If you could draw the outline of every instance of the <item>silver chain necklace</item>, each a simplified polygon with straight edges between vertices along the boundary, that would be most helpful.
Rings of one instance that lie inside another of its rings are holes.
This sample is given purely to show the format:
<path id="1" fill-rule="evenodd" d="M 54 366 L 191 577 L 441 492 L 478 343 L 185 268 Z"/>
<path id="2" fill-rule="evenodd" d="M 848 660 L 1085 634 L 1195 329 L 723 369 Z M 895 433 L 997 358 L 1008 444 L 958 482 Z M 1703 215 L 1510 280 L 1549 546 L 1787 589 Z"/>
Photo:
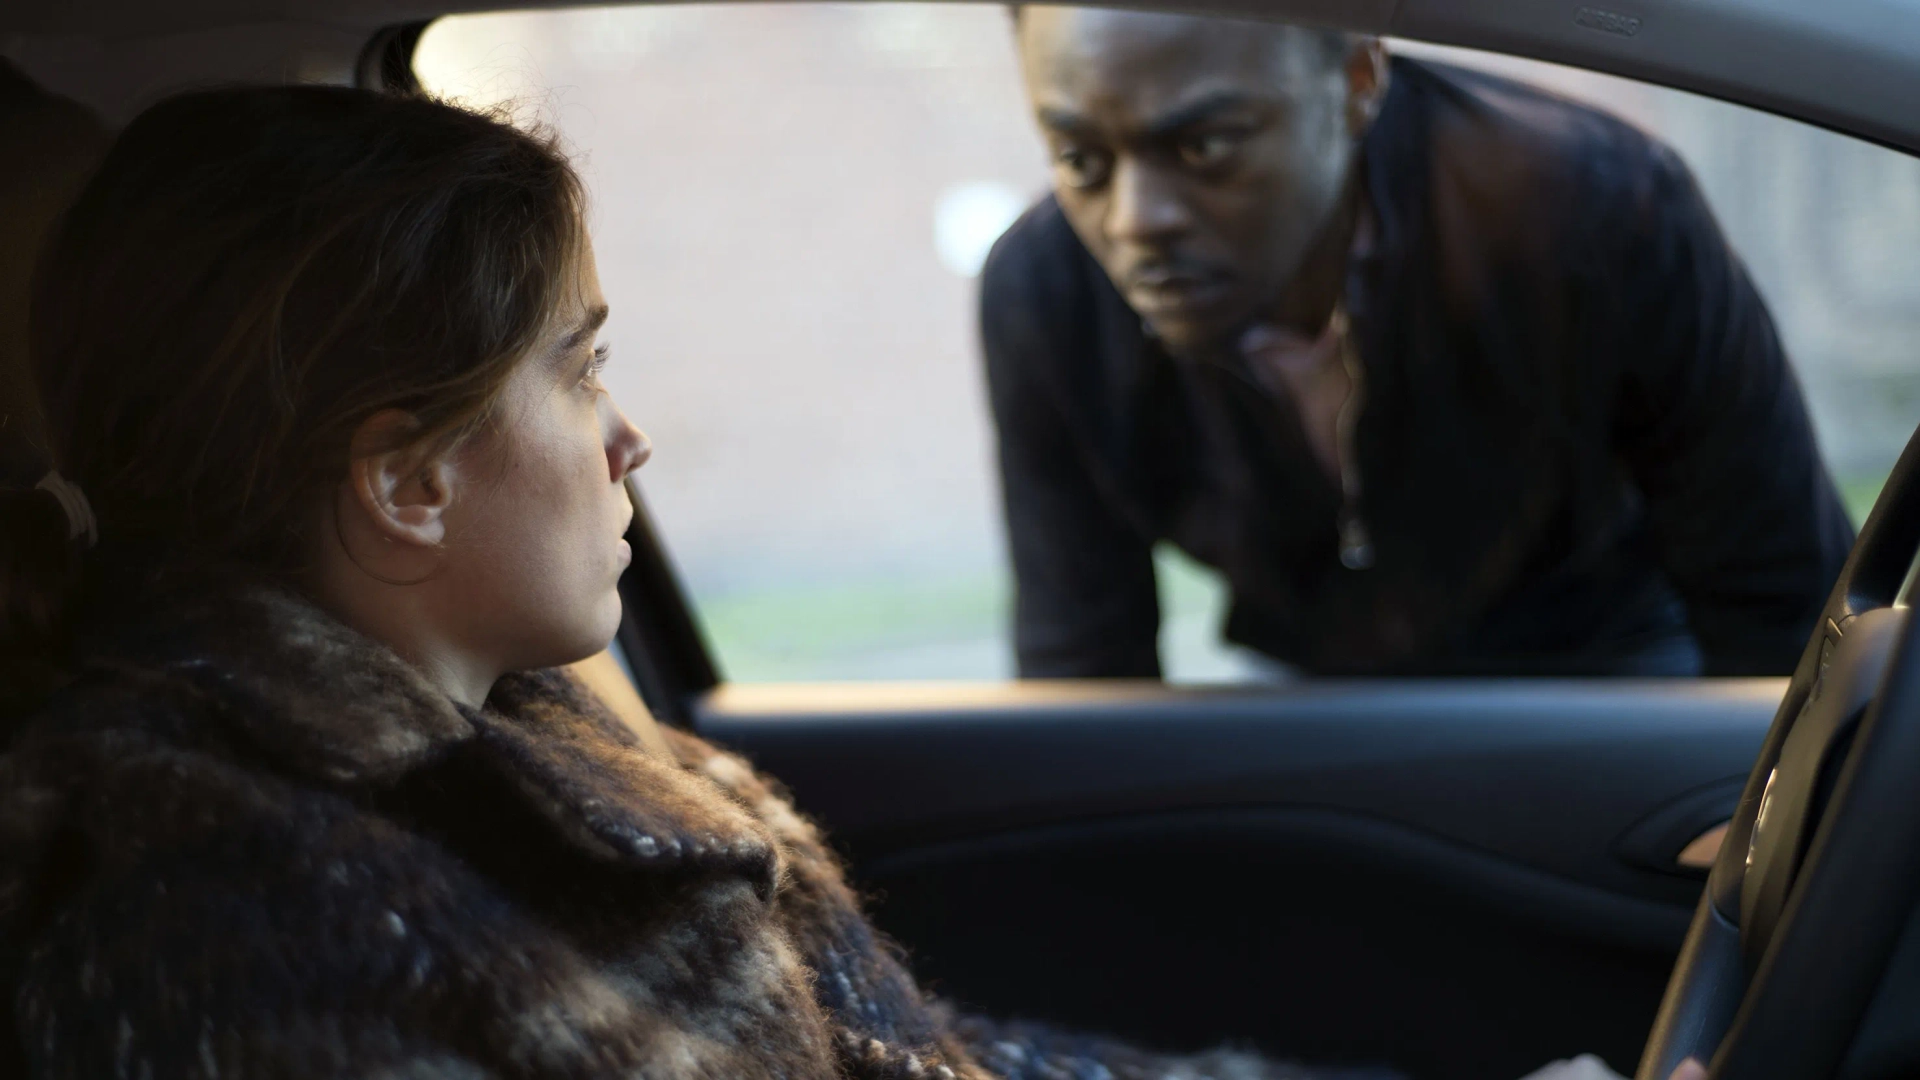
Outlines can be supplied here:
<path id="1" fill-rule="evenodd" d="M 1336 416 L 1336 453 L 1342 502 L 1337 519 L 1340 563 L 1349 570 L 1366 570 L 1374 565 L 1375 553 L 1369 530 L 1361 511 L 1362 485 L 1355 444 L 1355 435 L 1364 387 L 1362 370 L 1351 342 L 1349 317 L 1343 303 L 1337 305 L 1331 317 L 1332 328 L 1336 336 L 1336 351 L 1349 380 L 1347 395 Z"/>

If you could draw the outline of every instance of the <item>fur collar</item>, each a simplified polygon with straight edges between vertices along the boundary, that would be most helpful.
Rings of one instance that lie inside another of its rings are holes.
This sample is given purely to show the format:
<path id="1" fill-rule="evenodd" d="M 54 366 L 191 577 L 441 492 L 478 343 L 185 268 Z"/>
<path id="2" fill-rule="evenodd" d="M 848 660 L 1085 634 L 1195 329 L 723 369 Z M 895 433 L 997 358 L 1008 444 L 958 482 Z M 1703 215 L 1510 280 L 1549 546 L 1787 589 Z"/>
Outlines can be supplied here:
<path id="1" fill-rule="evenodd" d="M 696 867 L 748 875 L 769 896 L 782 870 L 772 833 L 736 799 L 683 761 L 665 761 L 646 751 L 635 736 L 564 671 L 528 672 L 502 678 L 482 710 L 457 706 L 388 648 L 354 631 L 290 590 L 250 585 L 175 593 L 92 649 L 88 669 L 111 682 L 154 679 L 187 686 L 229 736 L 276 769 L 331 787 L 387 787 L 460 749 L 477 754 L 572 845 L 597 859 L 655 867 Z"/>
<path id="2" fill-rule="evenodd" d="M 388 783 L 476 734 L 472 723 L 459 708 L 389 649 L 351 629 L 291 591 L 263 584 L 232 588 L 174 589 L 91 648 L 92 666 L 153 671 L 191 684 L 251 746 L 291 770 L 331 784 Z"/>

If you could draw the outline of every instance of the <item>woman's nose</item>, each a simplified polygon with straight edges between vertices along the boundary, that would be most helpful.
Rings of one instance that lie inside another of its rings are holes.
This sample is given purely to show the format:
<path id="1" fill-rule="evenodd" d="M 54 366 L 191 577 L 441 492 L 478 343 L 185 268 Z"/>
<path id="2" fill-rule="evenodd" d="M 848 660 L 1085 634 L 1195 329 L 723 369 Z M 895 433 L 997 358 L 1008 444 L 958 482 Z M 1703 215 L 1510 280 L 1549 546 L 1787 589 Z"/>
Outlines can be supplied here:
<path id="1" fill-rule="evenodd" d="M 607 450 L 612 479 L 618 481 L 639 468 L 651 457 L 652 445 L 645 433 L 638 429 L 610 399 L 603 399 L 603 408 L 606 412 Z"/>

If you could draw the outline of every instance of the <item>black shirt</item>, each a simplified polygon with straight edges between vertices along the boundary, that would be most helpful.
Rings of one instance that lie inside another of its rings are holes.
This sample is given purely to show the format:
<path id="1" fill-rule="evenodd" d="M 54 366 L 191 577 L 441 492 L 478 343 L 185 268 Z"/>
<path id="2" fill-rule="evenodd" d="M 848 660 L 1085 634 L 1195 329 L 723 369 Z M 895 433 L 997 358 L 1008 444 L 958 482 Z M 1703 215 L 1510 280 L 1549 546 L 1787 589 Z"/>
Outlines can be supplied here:
<path id="1" fill-rule="evenodd" d="M 1509 80 L 1398 58 L 1384 108 L 1361 146 L 1361 180 L 1377 232 L 1368 255 L 1351 266 L 1345 299 L 1366 387 L 1353 441 L 1374 565 L 1357 571 L 1341 565 L 1336 524 L 1342 496 L 1308 448 L 1296 412 L 1240 367 L 1173 359 L 1155 343 L 1049 198 L 1033 208 L 997 243 L 983 273 L 981 323 L 1017 587 L 1016 645 L 1024 676 L 1156 676 L 1158 611 L 1151 546 L 1166 539 L 1224 574 L 1233 596 L 1226 637 L 1312 672 L 1608 674 L 1788 673 L 1854 539 L 1767 310 L 1684 167 L 1669 149 L 1620 120 Z"/>

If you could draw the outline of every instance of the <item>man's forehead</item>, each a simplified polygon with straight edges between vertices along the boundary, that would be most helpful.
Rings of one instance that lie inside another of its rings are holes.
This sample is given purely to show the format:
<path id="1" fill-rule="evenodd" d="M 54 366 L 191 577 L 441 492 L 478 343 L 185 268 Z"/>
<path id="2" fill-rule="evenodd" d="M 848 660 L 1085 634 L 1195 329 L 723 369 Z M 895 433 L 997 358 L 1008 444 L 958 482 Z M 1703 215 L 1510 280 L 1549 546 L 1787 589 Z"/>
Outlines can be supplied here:
<path id="1" fill-rule="evenodd" d="M 1044 6 L 1023 8 L 1019 38 L 1028 84 L 1037 105 L 1069 110 L 1123 106 L 1130 111 L 1156 111 L 1178 107 L 1193 98 L 1230 90 L 1257 96 L 1281 97 L 1289 87 L 1300 43 L 1298 34 L 1278 24 L 1174 14 Z"/>

